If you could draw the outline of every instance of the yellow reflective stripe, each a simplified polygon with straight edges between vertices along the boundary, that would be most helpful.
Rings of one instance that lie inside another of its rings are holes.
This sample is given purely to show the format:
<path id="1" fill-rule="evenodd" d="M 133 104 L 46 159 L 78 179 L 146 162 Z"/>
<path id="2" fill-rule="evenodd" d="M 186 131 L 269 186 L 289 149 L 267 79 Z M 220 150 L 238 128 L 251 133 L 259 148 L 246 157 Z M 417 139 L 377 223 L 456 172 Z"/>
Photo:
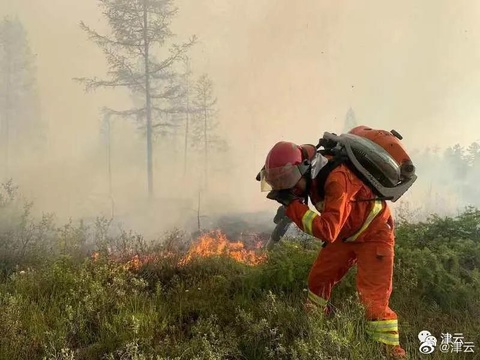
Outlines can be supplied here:
<path id="1" fill-rule="evenodd" d="M 315 217 L 318 216 L 316 213 L 310 210 L 307 210 L 303 216 L 302 219 L 302 223 L 304 232 L 308 233 L 309 235 L 313 235 L 312 227 L 313 223 Z"/>
<path id="2" fill-rule="evenodd" d="M 381 332 L 398 331 L 398 320 L 394 319 L 393 320 L 371 321 L 367 323 L 367 331 L 376 332 Z"/>
<path id="3" fill-rule="evenodd" d="M 328 301 L 315 294 L 309 290 L 308 293 L 308 300 L 309 300 L 316 305 L 321 307 L 327 305 Z"/>
<path id="4" fill-rule="evenodd" d="M 351 242 L 356 240 L 368 227 L 375 217 L 379 214 L 383 207 L 382 201 L 378 200 L 376 200 L 373 207 L 370 212 L 366 220 L 360 230 L 349 238 L 345 239 L 346 242 Z"/>
<path id="5" fill-rule="evenodd" d="M 369 336 L 374 340 L 389 345 L 399 345 L 399 334 L 379 333 L 373 333 Z"/>

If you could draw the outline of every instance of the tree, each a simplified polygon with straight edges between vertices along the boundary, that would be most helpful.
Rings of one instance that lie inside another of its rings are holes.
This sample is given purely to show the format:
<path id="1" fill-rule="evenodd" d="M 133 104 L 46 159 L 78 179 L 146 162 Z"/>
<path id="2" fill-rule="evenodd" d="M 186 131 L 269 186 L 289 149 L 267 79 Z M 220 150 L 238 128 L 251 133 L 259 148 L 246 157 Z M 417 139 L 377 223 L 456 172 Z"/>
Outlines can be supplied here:
<path id="1" fill-rule="evenodd" d="M 41 123 L 39 103 L 36 87 L 35 70 L 34 62 L 35 57 L 30 48 L 25 31 L 21 22 L 17 19 L 12 20 L 7 17 L 0 23 L 0 115 L 1 140 L 3 149 L 3 162 L 4 174 L 8 176 L 11 157 L 15 154 L 19 155 L 22 151 L 37 150 L 45 130 Z"/>
<path id="2" fill-rule="evenodd" d="M 468 171 L 468 160 L 465 155 L 465 149 L 459 144 L 457 144 L 452 147 L 447 148 L 445 152 L 445 159 L 448 165 L 450 165 L 454 170 L 456 178 L 459 182 L 465 181 L 465 177 Z"/>
<path id="3" fill-rule="evenodd" d="M 169 56 L 160 59 L 157 55 L 160 49 L 168 47 L 167 43 L 174 35 L 170 29 L 171 22 L 178 10 L 174 5 L 174 0 L 98 0 L 111 30 L 110 34 L 103 36 L 82 22 L 81 27 L 88 35 L 104 52 L 109 68 L 107 80 L 79 78 L 78 80 L 84 83 L 87 91 L 103 87 L 109 88 L 126 87 L 131 91 L 133 98 L 142 99 L 142 103 L 127 110 L 113 110 L 112 114 L 135 119 L 141 123 L 145 130 L 147 147 L 147 182 L 149 198 L 153 197 L 153 156 L 152 145 L 154 129 L 169 125 L 165 120 L 165 114 L 177 111 L 169 106 L 169 100 L 177 96 L 181 88 L 172 81 L 175 76 L 173 68 L 177 61 L 181 59 L 196 40 L 195 35 L 188 41 L 181 44 L 171 44 L 169 48 Z"/>
<path id="4" fill-rule="evenodd" d="M 183 82 L 185 89 L 184 103 L 185 107 L 184 116 L 185 114 L 185 119 L 184 142 L 184 171 L 183 173 L 185 177 L 187 172 L 188 154 L 188 142 L 190 134 L 190 117 L 191 109 L 190 104 L 191 88 L 190 75 L 191 77 L 190 60 L 188 56 L 184 58 L 185 72 L 183 78 Z"/>
<path id="5" fill-rule="evenodd" d="M 105 144 L 106 156 L 106 161 L 108 189 L 109 198 L 111 202 L 111 218 L 113 218 L 115 213 L 115 207 L 113 195 L 112 184 L 112 173 L 111 160 L 112 146 L 111 131 L 112 127 L 111 120 L 111 114 L 107 111 L 103 114 L 103 119 L 101 127 L 101 132 L 103 136 Z"/>
<path id="6" fill-rule="evenodd" d="M 458 190 L 462 192 L 466 204 L 470 205 L 479 206 L 480 192 L 478 185 L 478 179 L 480 175 L 480 146 L 478 142 L 472 142 L 466 150 L 465 159 L 466 166 L 468 167 L 468 171 L 466 176 L 466 180 L 463 186 Z"/>
<path id="7" fill-rule="evenodd" d="M 478 167 L 480 160 L 480 145 L 478 142 L 474 142 L 469 145 L 469 146 L 466 151 L 467 152 L 466 156 L 466 160 L 467 160 L 469 165 L 473 167 Z"/>
<path id="8" fill-rule="evenodd" d="M 192 127 L 192 146 L 203 152 L 204 184 L 207 188 L 208 182 L 209 149 L 224 149 L 226 145 L 224 141 L 214 132 L 219 125 L 215 120 L 217 110 L 215 106 L 217 101 L 213 91 L 213 83 L 207 74 L 203 74 L 197 81 L 194 88 L 195 96 L 193 103 L 195 109 L 194 112 Z"/>

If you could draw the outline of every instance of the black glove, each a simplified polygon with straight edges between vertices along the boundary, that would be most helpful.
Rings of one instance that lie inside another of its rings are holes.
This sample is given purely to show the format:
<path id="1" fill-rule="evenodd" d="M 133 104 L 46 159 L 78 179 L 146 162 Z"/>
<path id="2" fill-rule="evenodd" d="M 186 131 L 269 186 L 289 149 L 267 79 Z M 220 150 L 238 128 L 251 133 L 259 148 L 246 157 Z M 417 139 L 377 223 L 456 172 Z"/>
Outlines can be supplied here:
<path id="1" fill-rule="evenodd" d="M 286 217 L 286 207 L 282 205 L 279 207 L 278 207 L 276 215 L 274 217 L 273 221 L 275 224 L 279 224 L 280 221 L 285 217 Z"/>
<path id="2" fill-rule="evenodd" d="M 272 190 L 267 194 L 267 198 L 273 200 L 275 200 L 281 204 L 285 206 L 288 206 L 292 201 L 296 199 L 301 199 L 296 196 L 289 190 Z"/>

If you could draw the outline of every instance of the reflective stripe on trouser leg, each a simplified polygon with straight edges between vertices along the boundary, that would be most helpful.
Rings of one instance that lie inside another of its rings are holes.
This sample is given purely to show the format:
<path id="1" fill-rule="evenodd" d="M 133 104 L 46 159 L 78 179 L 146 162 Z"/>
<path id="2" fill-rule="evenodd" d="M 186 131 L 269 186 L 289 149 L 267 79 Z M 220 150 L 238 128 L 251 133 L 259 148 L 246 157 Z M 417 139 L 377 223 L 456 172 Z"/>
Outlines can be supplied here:
<path id="1" fill-rule="evenodd" d="M 308 301 L 309 301 L 315 305 L 320 307 L 324 307 L 327 305 L 328 301 L 315 294 L 311 291 L 309 289 L 308 294 Z"/>
<path id="2" fill-rule="evenodd" d="M 315 217 L 319 215 L 313 211 L 309 210 L 307 210 L 303 216 L 302 219 L 303 231 L 310 235 L 313 235 L 312 225 L 315 218 Z"/>
<path id="3" fill-rule="evenodd" d="M 367 324 L 367 332 L 373 340 L 390 345 L 399 345 L 398 322 L 396 318 L 391 320 L 369 321 Z"/>

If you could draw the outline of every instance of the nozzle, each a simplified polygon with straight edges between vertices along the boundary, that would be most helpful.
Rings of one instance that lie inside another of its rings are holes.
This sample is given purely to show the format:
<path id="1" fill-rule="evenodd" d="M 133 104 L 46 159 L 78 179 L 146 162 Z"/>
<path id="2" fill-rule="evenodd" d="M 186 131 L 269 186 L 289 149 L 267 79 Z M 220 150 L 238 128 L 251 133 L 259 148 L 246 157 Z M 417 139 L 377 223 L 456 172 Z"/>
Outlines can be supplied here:
<path id="1" fill-rule="evenodd" d="M 392 129 L 390 132 L 390 133 L 400 140 L 404 139 L 403 138 L 397 131 Z"/>
<path id="2" fill-rule="evenodd" d="M 404 162 L 403 162 L 400 168 L 400 172 L 402 177 L 405 178 L 411 178 L 415 173 L 415 167 L 412 162 L 413 161 L 408 160 Z"/>

